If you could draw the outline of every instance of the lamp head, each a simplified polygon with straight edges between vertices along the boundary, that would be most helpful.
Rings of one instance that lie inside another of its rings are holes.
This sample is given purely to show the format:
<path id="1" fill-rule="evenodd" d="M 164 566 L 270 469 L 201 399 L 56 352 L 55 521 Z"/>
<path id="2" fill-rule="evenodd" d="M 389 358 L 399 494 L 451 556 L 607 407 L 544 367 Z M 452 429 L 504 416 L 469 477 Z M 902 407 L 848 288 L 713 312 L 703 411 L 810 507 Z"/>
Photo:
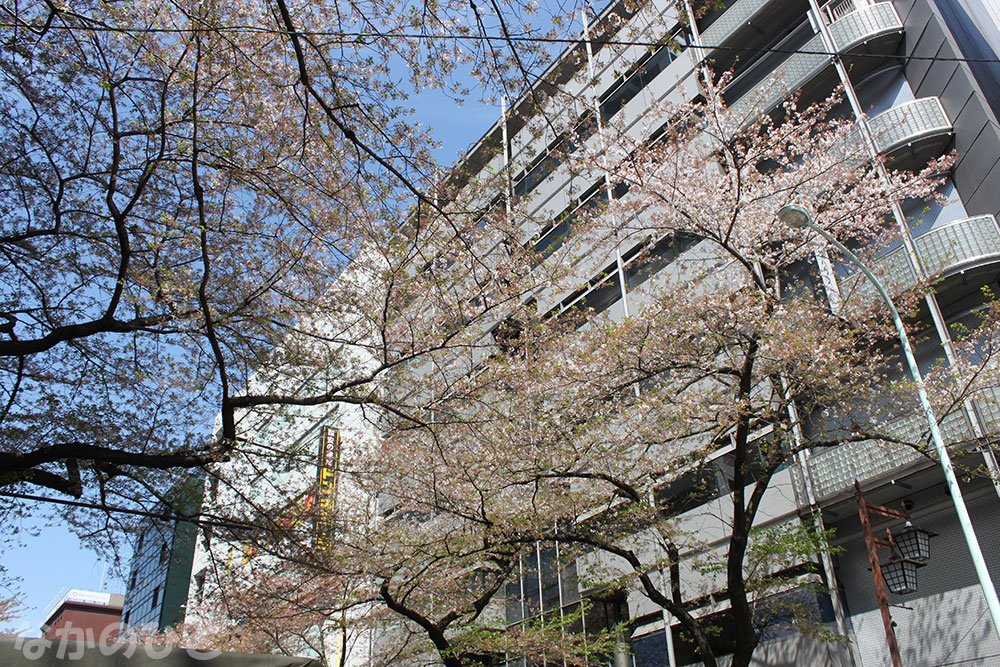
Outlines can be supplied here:
<path id="1" fill-rule="evenodd" d="M 807 227 L 811 225 L 812 221 L 811 215 L 804 207 L 794 204 L 786 204 L 780 208 L 777 214 L 779 219 L 785 224 L 792 228 L 799 229 Z"/>

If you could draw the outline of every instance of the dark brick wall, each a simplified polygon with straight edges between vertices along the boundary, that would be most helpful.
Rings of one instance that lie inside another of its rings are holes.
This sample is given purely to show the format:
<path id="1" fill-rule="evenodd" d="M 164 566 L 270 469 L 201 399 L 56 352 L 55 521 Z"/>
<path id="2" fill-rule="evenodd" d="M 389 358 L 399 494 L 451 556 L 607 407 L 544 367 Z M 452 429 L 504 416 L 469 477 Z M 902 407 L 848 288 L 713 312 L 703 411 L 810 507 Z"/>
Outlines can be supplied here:
<path id="1" fill-rule="evenodd" d="M 60 639 L 68 633 L 67 639 L 94 641 L 102 639 L 113 640 L 117 637 L 121 614 L 121 608 L 68 602 L 52 617 L 49 627 L 43 634 L 44 638 L 55 639 Z"/>

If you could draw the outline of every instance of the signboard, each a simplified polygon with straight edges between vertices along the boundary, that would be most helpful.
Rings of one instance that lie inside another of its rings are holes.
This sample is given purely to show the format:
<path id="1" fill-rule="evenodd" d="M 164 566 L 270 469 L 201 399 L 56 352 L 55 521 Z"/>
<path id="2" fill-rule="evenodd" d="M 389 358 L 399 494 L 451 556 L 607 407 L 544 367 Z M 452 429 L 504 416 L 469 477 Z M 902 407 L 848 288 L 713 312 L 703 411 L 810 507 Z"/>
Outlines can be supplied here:
<path id="1" fill-rule="evenodd" d="M 341 438 L 339 429 L 327 426 L 322 429 L 317 476 L 315 539 L 315 546 L 318 550 L 325 551 L 331 547 L 334 534 L 334 521 L 340 457 L 341 453 Z"/>
<path id="2" fill-rule="evenodd" d="M 314 493 L 307 493 L 290 504 L 285 515 L 275 520 L 276 524 L 281 528 L 288 531 L 296 531 L 300 528 L 304 517 L 313 516 L 316 497 Z"/>
<path id="3" fill-rule="evenodd" d="M 108 606 L 111 602 L 111 594 L 81 590 L 82 589 L 70 589 L 64 598 L 64 602 L 74 602 Z"/>

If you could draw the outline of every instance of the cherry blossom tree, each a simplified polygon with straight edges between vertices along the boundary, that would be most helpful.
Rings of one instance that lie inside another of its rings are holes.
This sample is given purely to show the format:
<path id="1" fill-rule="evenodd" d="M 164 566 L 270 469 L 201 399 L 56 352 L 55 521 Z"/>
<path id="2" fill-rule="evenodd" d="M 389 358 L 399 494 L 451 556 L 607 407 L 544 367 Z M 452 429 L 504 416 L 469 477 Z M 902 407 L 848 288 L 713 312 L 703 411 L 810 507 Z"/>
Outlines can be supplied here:
<path id="1" fill-rule="evenodd" d="M 809 568 L 828 536 L 807 518 L 761 529 L 761 508 L 778 475 L 805 450 L 867 440 L 925 450 L 922 439 L 902 440 L 888 425 L 916 406 L 912 385 L 900 379 L 893 328 L 879 305 L 841 294 L 819 268 L 840 261 L 814 239 L 784 227 L 775 214 L 788 201 L 808 201 L 820 225 L 866 252 L 876 253 L 895 232 L 887 221 L 892 200 L 932 199 L 951 158 L 940 159 L 916 174 L 894 173 L 880 179 L 849 123 L 828 119 L 836 98 L 801 110 L 786 104 L 780 124 L 768 117 L 745 129 L 736 125 L 710 85 L 702 103 L 653 110 L 660 127 L 645 128 L 643 142 L 613 125 L 602 128 L 606 142 L 595 154 L 585 145 L 563 156 L 563 163 L 583 174 L 602 163 L 611 183 L 627 184 L 627 194 L 578 217 L 564 246 L 543 261 L 524 241 L 501 256 L 507 263 L 526 253 L 528 265 L 562 267 L 547 274 L 548 285 L 509 301 L 488 330 L 469 324 L 456 312 L 448 330 L 464 342 L 397 368 L 387 393 L 411 398 L 411 411 L 380 410 L 378 441 L 342 462 L 339 472 L 366 501 L 338 504 L 336 545 L 322 552 L 296 551 L 295 560 L 318 572 L 352 576 L 351 594 L 319 607 L 351 617 L 350 627 L 375 627 L 392 659 L 435 654 L 447 666 L 516 658 L 582 661 L 619 652 L 628 627 L 610 623 L 594 634 L 581 633 L 574 613 L 536 611 L 535 621 L 508 618 L 503 607 L 525 576 L 524 553 L 539 544 L 560 549 L 560 565 L 584 597 L 637 591 L 682 623 L 707 667 L 718 664 L 711 633 L 691 611 L 691 604 L 721 592 L 731 602 L 727 623 L 734 629 L 733 664 L 747 665 L 758 644 L 760 624 L 796 616 L 798 628 L 828 638 L 794 593 L 817 583 Z M 995 385 L 996 308 L 983 311 L 981 326 L 957 344 L 961 363 L 938 369 L 930 379 L 939 412 L 946 415 L 981 388 Z M 607 260 L 606 280 L 627 280 L 630 315 L 623 317 L 555 297 L 591 280 L 597 260 Z M 467 289 L 471 274 L 446 262 L 427 268 L 441 291 Z M 487 221 L 517 240 L 506 219 L 521 219 L 517 201 Z M 625 249 L 620 271 L 611 251 L 616 246 Z M 917 298 L 916 292 L 897 296 L 904 305 Z M 516 271 L 505 279 L 523 286 Z"/>
<path id="2" fill-rule="evenodd" d="M 462 99 L 472 70 L 494 90 L 521 89 L 544 50 L 531 41 L 491 46 L 476 37 L 501 25 L 524 38 L 547 34 L 553 22 L 527 2 L 479 7 L 462 2 L 433 3 L 420 14 L 392 4 L 276 2 L 19 3 L 5 14 L 2 62 L 2 232 L 0 456 L 4 488 L 18 492 L 42 489 L 103 506 L 166 501 L 175 473 L 230 459 L 252 438 L 239 425 L 250 413 L 288 404 L 381 403 L 376 387 L 399 366 L 463 342 L 448 324 L 457 320 L 471 324 L 529 289 L 529 278 L 511 283 L 516 266 L 474 270 L 474 283 L 459 293 L 446 292 L 419 268 L 442 257 L 475 267 L 482 259 L 466 239 L 485 209 L 476 191 L 494 187 L 485 182 L 465 186 L 462 200 L 445 209 L 438 203 L 455 191 L 431 157 L 432 137 L 406 111 L 405 100 L 412 91 L 434 86 Z M 502 241 L 514 227 L 495 224 L 488 234 Z M 429 309 L 416 318 L 405 306 L 417 298 Z M 403 402 L 386 408 L 403 414 L 414 407 Z M 221 415 L 213 436 L 210 418 Z M 349 267 L 351 279 L 336 280 Z"/>
<path id="3" fill-rule="evenodd" d="M 558 545 L 565 560 L 581 562 L 580 587 L 609 593 L 637 590 L 683 623 L 708 666 L 717 664 L 708 634 L 687 607 L 695 597 L 721 591 L 730 599 L 736 665 L 747 665 L 756 646 L 755 606 L 794 583 L 789 571 L 822 543 L 808 527 L 759 532 L 760 506 L 776 474 L 804 449 L 867 440 L 901 443 L 884 428 L 909 401 L 912 387 L 894 378 L 893 332 L 877 306 L 840 300 L 824 267 L 837 260 L 812 239 L 782 227 L 774 213 L 784 202 L 805 201 L 830 233 L 875 253 L 893 233 L 884 221 L 894 200 L 933 198 L 946 158 L 917 173 L 878 177 L 845 123 L 825 119 L 834 101 L 740 128 L 709 83 L 702 103 L 652 110 L 641 132 L 588 121 L 587 140 L 561 149 L 562 169 L 605 182 L 608 204 L 580 212 L 562 246 L 543 256 L 529 235 L 548 224 L 508 194 L 510 172 L 486 167 L 501 148 L 487 146 L 444 179 L 429 154 L 430 136 L 402 111 L 408 91 L 429 85 L 466 95 L 455 68 L 469 68 L 493 89 L 516 96 L 528 83 L 529 112 L 558 134 L 579 124 L 564 93 L 533 85 L 547 52 L 515 38 L 546 35 L 555 16 L 534 23 L 534 4 L 442 2 L 416 8 L 377 3 L 272 3 L 19 3 L 4 25 L 1 167 L 3 201 L 0 456 L 6 488 L 40 487 L 101 505 L 165 502 L 176 471 L 203 469 L 229 489 L 230 500 L 213 508 L 219 559 L 203 605 L 225 614 L 214 626 L 218 644 L 256 650 L 327 651 L 330 627 L 378 627 L 386 662 L 436 657 L 454 667 L 500 655 L 579 662 L 617 650 L 627 628 L 609 622 L 596 633 L 577 633 L 572 613 L 508 626 L 501 601 L 523 576 L 523 552 L 537 544 Z M 342 491 L 329 544 L 315 548 L 326 508 L 305 504 L 316 456 L 286 446 L 279 434 L 325 416 L 332 404 L 356 410 L 380 435 L 338 465 Z M 710 504 L 728 546 L 709 550 L 672 493 L 722 447 L 729 447 L 728 492 Z M 961 363 L 937 371 L 933 393 L 943 414 L 991 382 L 995 316 L 989 308 Z M 628 318 L 564 297 L 583 285 L 627 287 Z M 248 475 L 273 481 L 249 494 L 240 490 Z M 395 62 L 404 62 L 408 85 L 398 86 Z M 499 31 L 506 40 L 458 40 Z M 206 416 L 220 414 L 214 438 Z"/>

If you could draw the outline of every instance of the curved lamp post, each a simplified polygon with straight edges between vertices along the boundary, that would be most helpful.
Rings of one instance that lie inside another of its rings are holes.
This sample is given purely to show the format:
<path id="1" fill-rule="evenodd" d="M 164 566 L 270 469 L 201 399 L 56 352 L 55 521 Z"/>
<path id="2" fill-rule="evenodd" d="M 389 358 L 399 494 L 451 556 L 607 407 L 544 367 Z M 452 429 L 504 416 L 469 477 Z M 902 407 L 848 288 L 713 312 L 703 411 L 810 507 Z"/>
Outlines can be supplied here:
<path id="1" fill-rule="evenodd" d="M 948 453 L 941 436 L 937 420 L 929 401 L 922 376 L 918 367 L 901 319 L 891 299 L 881 283 L 859 258 L 830 234 L 815 224 L 809 212 L 801 206 L 790 204 L 782 207 L 778 212 L 778 218 L 787 226 L 798 229 L 805 228 L 812 229 L 833 245 L 865 275 L 888 307 L 897 331 L 909 371 L 917 387 L 918 395 L 958 518 L 966 542 L 974 564 L 977 576 L 987 604 L 996 634 L 1000 639 L 1000 602 L 976 536 Z"/>

